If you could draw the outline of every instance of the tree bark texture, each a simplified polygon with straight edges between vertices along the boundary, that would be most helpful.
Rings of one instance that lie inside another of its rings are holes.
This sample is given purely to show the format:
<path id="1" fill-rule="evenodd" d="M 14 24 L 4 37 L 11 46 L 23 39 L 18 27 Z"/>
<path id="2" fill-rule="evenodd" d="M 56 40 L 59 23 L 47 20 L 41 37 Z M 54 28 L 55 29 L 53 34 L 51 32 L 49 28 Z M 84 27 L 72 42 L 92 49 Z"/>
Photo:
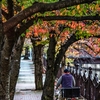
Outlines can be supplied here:
<path id="1" fill-rule="evenodd" d="M 5 41 L 1 54 L 1 67 L 0 72 L 1 70 L 1 76 L 0 77 L 3 90 L 1 88 L 0 90 L 2 90 L 2 92 L 0 92 L 0 94 L 1 98 L 3 94 L 4 95 L 7 96 L 2 100 L 5 100 L 7 98 L 8 92 L 9 91 L 8 88 L 9 81 L 8 83 L 9 79 L 9 76 L 10 78 L 9 73 L 11 69 L 10 68 L 9 61 L 10 63 L 10 57 L 12 49 L 12 47 L 9 43 L 11 42 L 8 42 L 8 38 L 6 37 L 5 36 Z M 5 90 L 5 94 L 4 92 Z M 12 42 L 11 43 L 12 45 Z"/>
<path id="2" fill-rule="evenodd" d="M 1 53 L 3 40 L 3 30 L 2 17 L 1 4 L 2 0 L 0 0 L 0 69 L 1 67 Z M 1 81 L 1 69 L 0 72 L 0 100 L 4 100 L 5 94 L 5 89 L 4 91 L 3 85 Z M 2 95 L 2 93 L 3 93 L 3 94 Z"/>
<path id="3" fill-rule="evenodd" d="M 0 97 L 4 96 L 3 97 L 3 100 L 10 100 L 10 81 L 9 83 L 10 79 L 10 75 L 9 72 L 11 71 L 10 60 L 11 62 L 11 57 L 12 49 L 17 38 L 16 36 L 15 38 L 15 36 L 14 32 L 15 34 L 14 29 L 10 29 L 12 30 L 8 31 L 8 34 L 4 36 L 3 45 L 2 44 L 1 58 L 1 65 L 0 74 L 0 78 L 2 86 L 2 89 L 0 86 L 0 90 L 3 92 L 0 92 Z"/>
<path id="4" fill-rule="evenodd" d="M 32 39 L 34 38 L 31 38 L 31 40 L 33 47 L 32 52 L 33 50 L 33 56 L 32 54 L 33 59 L 32 59 L 34 63 L 35 71 L 35 86 L 36 90 L 42 90 L 43 88 L 43 79 L 42 74 L 43 64 L 42 60 L 43 52 L 43 45 L 39 44 L 41 45 L 36 45 L 36 42 L 39 40 L 36 41 Z"/>
<path id="5" fill-rule="evenodd" d="M 76 36 L 75 38 L 75 34 L 73 34 L 68 40 L 66 43 L 61 46 L 61 50 L 60 48 L 58 55 L 57 53 L 57 56 L 55 56 L 55 46 L 56 44 L 53 37 L 51 38 L 53 39 L 50 39 L 48 52 L 47 53 L 47 65 L 46 78 L 43 90 L 43 92 L 41 100 L 53 100 L 54 90 L 54 85 L 55 79 L 57 75 L 59 68 L 61 62 L 66 50 L 67 50 L 70 45 L 77 41 Z"/>
<path id="6" fill-rule="evenodd" d="M 55 51 L 56 41 L 54 36 L 55 32 L 56 31 L 51 31 L 53 32 L 49 33 L 54 35 L 51 37 L 50 36 L 49 47 L 47 53 L 47 64 L 46 77 L 44 86 L 43 91 L 42 97 L 41 100 L 53 100 L 54 90 L 54 84 L 55 78 L 54 71 L 54 67 L 55 55 Z"/>
<path id="7" fill-rule="evenodd" d="M 14 96 L 15 90 L 16 85 L 19 74 L 20 66 L 20 59 L 23 46 L 25 38 L 26 37 L 22 37 L 20 36 L 17 42 L 18 43 L 14 45 L 13 52 L 11 56 L 12 58 L 10 63 L 11 67 L 10 76 L 10 100 L 13 100 Z"/>
<path id="8" fill-rule="evenodd" d="M 34 46 L 34 57 L 35 71 L 35 80 L 36 90 L 42 90 L 43 88 L 43 81 L 42 74 L 43 70 L 42 72 L 43 68 L 43 64 L 42 60 L 43 52 L 43 48 L 42 50 L 43 46 L 41 45 L 36 45 L 38 46 Z"/>
<path id="9" fill-rule="evenodd" d="M 55 61 L 54 67 L 55 65 L 54 73 L 56 77 L 59 69 L 59 66 L 64 56 L 66 51 L 70 45 L 71 45 L 75 42 L 79 40 L 77 39 L 76 38 L 76 37 L 74 33 L 73 33 L 69 39 L 68 38 L 68 42 L 67 40 L 66 43 L 62 45 L 60 50 L 59 51 L 59 52 L 56 57 L 55 60 Z"/>

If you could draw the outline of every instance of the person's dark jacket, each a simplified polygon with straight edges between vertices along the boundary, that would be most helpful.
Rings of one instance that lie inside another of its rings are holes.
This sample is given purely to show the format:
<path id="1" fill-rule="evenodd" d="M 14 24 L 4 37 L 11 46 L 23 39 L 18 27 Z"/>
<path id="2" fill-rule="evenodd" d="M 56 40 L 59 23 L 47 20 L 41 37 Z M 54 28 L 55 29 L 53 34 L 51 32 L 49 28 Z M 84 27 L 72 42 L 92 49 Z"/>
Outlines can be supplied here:
<path id="1" fill-rule="evenodd" d="M 59 78 L 56 86 L 57 89 L 60 85 L 61 84 L 63 88 L 71 87 L 75 86 L 76 82 L 75 84 L 75 80 L 74 77 L 70 74 L 65 74 L 63 75 Z"/>

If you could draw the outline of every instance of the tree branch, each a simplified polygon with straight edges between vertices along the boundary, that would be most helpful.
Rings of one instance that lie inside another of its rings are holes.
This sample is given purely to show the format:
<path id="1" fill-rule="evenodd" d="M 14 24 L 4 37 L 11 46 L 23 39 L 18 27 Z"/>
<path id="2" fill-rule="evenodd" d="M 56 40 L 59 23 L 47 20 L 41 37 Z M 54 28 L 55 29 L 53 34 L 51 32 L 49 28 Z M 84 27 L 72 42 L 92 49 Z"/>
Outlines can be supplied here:
<path id="1" fill-rule="evenodd" d="M 45 21 L 56 20 L 64 20 L 77 21 L 90 20 L 100 20 L 100 16 L 96 15 L 92 16 L 81 16 L 77 17 L 73 16 L 46 16 L 44 17 L 40 16 L 35 19 L 41 19 Z"/>
<path id="2" fill-rule="evenodd" d="M 90 3 L 96 0 L 64 0 L 66 1 L 61 1 L 54 3 L 35 3 L 31 6 L 20 12 L 18 12 L 20 13 L 16 15 L 11 18 L 6 22 L 5 22 L 3 26 L 4 26 L 4 32 L 7 32 L 10 28 L 14 27 L 23 20 L 28 17 L 34 14 L 39 12 L 43 13 L 43 12 L 55 10 L 67 7 L 70 7 L 75 5 L 87 3 Z"/>
<path id="3" fill-rule="evenodd" d="M 8 19 L 8 13 L 6 13 L 2 8 L 2 15 L 6 18 L 4 19 Z"/>
<path id="4" fill-rule="evenodd" d="M 13 9 L 13 1 L 11 0 L 7 0 L 7 4 L 8 14 L 9 16 L 7 17 L 11 18 L 14 14 Z"/>

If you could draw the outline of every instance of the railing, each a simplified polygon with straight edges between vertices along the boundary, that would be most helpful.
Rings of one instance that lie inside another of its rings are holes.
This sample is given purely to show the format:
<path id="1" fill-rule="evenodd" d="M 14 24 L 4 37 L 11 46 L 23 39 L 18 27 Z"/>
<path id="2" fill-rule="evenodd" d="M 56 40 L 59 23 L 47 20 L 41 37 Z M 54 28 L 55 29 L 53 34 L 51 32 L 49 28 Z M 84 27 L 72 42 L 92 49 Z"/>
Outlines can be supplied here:
<path id="1" fill-rule="evenodd" d="M 94 77 L 92 73 L 94 71 L 91 67 L 87 68 L 72 67 L 69 67 L 71 73 L 75 78 L 76 82 L 76 86 L 80 87 L 81 95 L 88 100 L 100 100 L 100 85 L 98 77 L 98 76 L 95 72 Z"/>

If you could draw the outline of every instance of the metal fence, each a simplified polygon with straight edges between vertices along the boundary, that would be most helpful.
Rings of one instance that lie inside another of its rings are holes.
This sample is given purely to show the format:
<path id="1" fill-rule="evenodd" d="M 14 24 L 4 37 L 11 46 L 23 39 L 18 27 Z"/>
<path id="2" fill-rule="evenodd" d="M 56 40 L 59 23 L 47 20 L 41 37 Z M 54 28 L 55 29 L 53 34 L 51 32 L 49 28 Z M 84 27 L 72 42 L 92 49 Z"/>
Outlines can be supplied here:
<path id="1" fill-rule="evenodd" d="M 95 71 L 95 69 L 90 68 L 92 67 L 87 68 L 89 67 L 82 67 L 84 68 L 80 67 L 76 66 L 78 67 L 69 67 L 71 73 L 75 78 L 76 82 L 76 86 L 80 87 L 81 95 L 87 99 L 88 100 L 100 100 L 100 84 L 98 76 L 96 72 Z M 97 70 L 99 73 L 100 69 Z M 93 73 L 95 72 L 95 74 Z"/>

